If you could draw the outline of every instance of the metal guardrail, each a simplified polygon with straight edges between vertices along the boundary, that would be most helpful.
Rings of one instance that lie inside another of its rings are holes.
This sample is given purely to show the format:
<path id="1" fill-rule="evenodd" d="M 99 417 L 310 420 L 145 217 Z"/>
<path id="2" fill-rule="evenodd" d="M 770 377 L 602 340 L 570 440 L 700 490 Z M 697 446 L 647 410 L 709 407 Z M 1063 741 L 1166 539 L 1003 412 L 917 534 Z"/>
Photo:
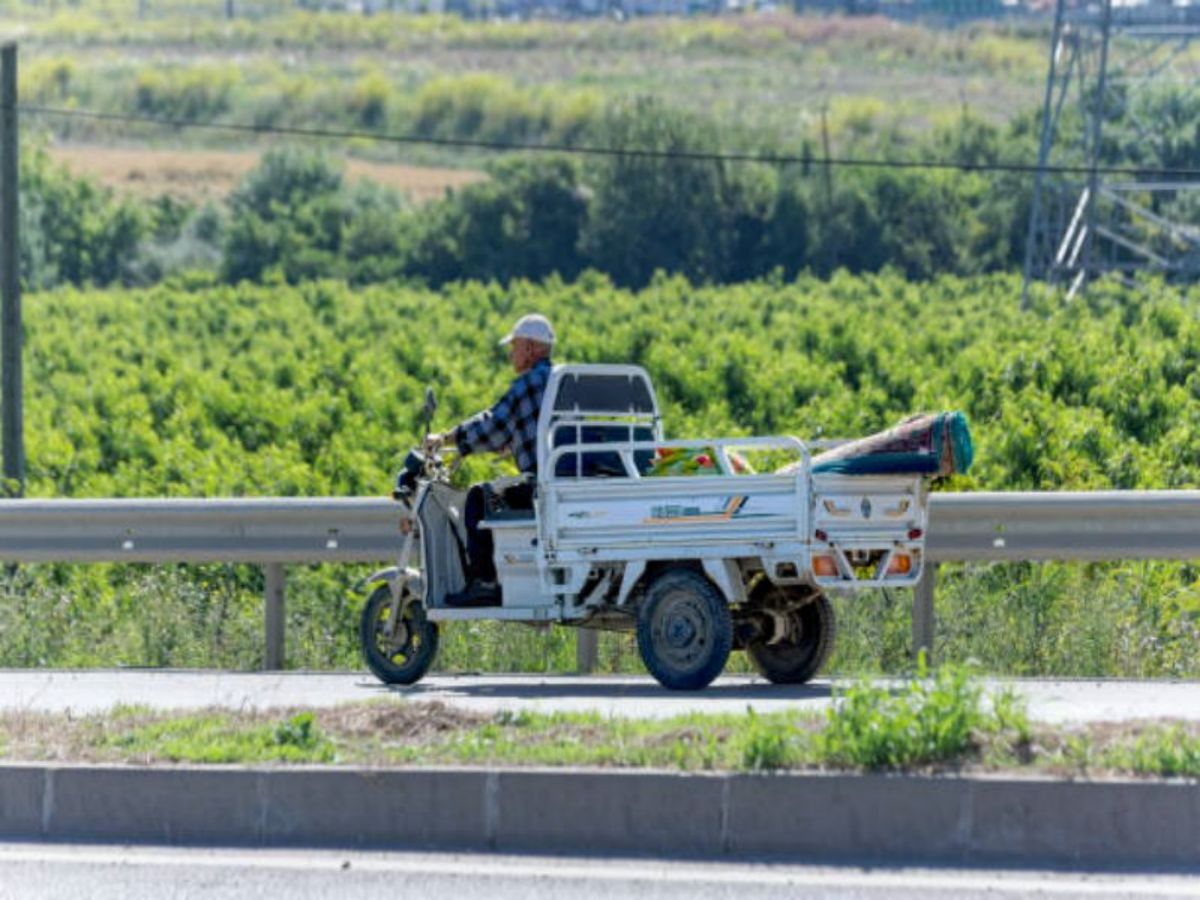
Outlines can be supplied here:
<path id="1" fill-rule="evenodd" d="M 398 553 L 400 507 L 386 498 L 255 498 L 247 499 L 0 500 L 0 562 L 105 562 L 128 563 L 232 562 L 261 564 L 266 569 L 265 614 L 267 669 L 284 665 L 284 564 L 293 563 L 390 561 Z M 1157 559 L 1200 559 L 1200 491 L 1109 491 L 1103 492 L 935 494 L 931 497 L 926 574 L 916 589 L 913 618 L 913 647 L 933 650 L 933 597 L 938 562 Z M 583 668 L 594 655 L 582 642 L 579 657 Z"/>
<path id="2" fill-rule="evenodd" d="M 935 625 L 934 600 L 938 562 L 1037 561 L 1107 561 L 1141 559 L 1200 559 L 1200 491 L 1099 491 L 1095 492 L 990 492 L 932 495 L 930 504 L 929 531 L 926 545 L 927 565 L 914 593 L 912 625 L 912 652 L 933 654 Z"/>
<path id="3" fill-rule="evenodd" d="M 370 562 L 392 559 L 398 554 L 400 507 L 396 502 L 382 498 L 251 498 L 202 500 L 188 499 L 0 500 L 0 562 L 138 562 L 145 563 L 216 562 L 275 563 Z"/>
<path id="4" fill-rule="evenodd" d="M 180 563 L 233 562 L 261 564 L 264 569 L 264 669 L 282 669 L 285 662 L 285 563 L 378 562 L 395 558 L 399 544 L 398 523 L 402 512 L 395 502 L 384 498 L 248 498 L 244 499 L 146 499 L 16 500 L 0 501 L 0 561 L 12 563 L 49 562 Z"/>
<path id="5" fill-rule="evenodd" d="M 1096 492 L 1035 492 L 936 494 L 931 497 L 927 557 L 934 561 L 1033 561 L 1056 560 L 1095 561 L 1131 559 L 1200 559 L 1200 491 L 1100 491 Z"/>

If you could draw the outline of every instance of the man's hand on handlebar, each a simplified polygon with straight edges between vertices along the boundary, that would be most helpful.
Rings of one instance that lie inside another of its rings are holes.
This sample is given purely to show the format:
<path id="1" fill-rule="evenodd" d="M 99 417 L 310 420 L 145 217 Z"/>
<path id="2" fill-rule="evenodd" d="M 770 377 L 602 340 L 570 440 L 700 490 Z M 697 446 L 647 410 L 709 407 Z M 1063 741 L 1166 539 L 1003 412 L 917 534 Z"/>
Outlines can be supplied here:
<path id="1" fill-rule="evenodd" d="M 454 434 L 452 430 L 450 432 L 430 434 L 425 438 L 425 450 L 435 453 L 448 444 L 452 449 L 454 446 Z"/>

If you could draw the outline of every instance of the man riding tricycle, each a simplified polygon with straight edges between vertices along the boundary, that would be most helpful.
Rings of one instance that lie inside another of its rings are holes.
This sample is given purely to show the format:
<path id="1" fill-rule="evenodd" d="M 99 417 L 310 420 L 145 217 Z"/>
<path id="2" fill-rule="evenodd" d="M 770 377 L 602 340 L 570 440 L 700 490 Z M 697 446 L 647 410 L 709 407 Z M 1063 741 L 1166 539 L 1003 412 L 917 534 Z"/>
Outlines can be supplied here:
<path id="1" fill-rule="evenodd" d="M 555 335 L 543 316 L 528 316 L 507 337 L 518 378 L 495 406 L 409 453 L 393 494 L 406 509 L 399 563 L 368 578 L 376 587 L 363 610 L 360 633 L 368 666 L 384 683 L 411 684 L 426 674 L 436 655 L 439 622 L 485 619 L 634 632 L 645 668 L 666 688 L 702 689 L 721 673 L 732 650 L 745 650 L 757 671 L 776 684 L 801 684 L 816 675 L 832 648 L 836 623 L 827 591 L 914 586 L 922 571 L 927 512 L 926 477 L 947 460 L 951 429 L 924 430 L 908 462 L 858 466 L 847 453 L 817 466 L 804 442 L 789 436 L 674 441 L 665 439 L 655 391 L 645 370 L 633 365 L 551 365 L 549 357 Z M 460 453 L 507 449 L 514 453 L 521 476 L 464 491 L 453 487 L 444 447 Z M 766 474 L 754 472 L 739 453 L 790 454 L 796 462 Z"/>

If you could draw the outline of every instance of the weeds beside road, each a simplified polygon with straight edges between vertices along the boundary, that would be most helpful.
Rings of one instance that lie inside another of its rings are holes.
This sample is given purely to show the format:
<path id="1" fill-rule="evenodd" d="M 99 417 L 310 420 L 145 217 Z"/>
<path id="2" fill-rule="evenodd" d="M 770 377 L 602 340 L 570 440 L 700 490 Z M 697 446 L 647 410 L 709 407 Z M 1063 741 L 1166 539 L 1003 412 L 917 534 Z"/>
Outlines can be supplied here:
<path id="1" fill-rule="evenodd" d="M 659 721 L 603 717 L 597 714 L 475 713 L 433 703 L 387 701 L 349 704 L 314 711 L 294 710 L 256 712 L 216 710 L 180 715 L 127 706 L 87 717 L 11 712 L 0 718 L 0 753 L 6 760 L 159 764 L 336 764 L 377 766 L 466 765 L 631 767 L 699 771 L 851 770 L 947 773 L 1016 771 L 1068 777 L 1126 775 L 1200 778 L 1200 725 L 1163 722 L 1090 725 L 1078 728 L 1055 728 L 1030 721 L 1022 704 L 1010 691 L 987 696 L 965 669 L 948 665 L 929 677 L 915 677 L 895 688 L 858 683 L 837 694 L 839 702 L 822 713 L 687 715 Z"/>

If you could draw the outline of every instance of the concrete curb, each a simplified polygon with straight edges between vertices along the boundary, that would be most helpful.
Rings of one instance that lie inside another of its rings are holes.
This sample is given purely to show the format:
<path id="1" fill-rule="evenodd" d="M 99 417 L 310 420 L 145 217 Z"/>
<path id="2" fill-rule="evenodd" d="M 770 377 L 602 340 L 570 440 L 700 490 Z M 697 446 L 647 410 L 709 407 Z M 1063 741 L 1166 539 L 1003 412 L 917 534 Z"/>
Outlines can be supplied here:
<path id="1" fill-rule="evenodd" d="M 715 858 L 772 856 L 798 859 L 1155 867 L 1200 866 L 1200 787 L 1197 783 L 819 774 L 686 774 L 644 771 L 440 768 L 436 769 L 160 767 L 0 765 L 0 838 L 173 844 L 489 850 L 550 853 L 598 852 Z"/>

